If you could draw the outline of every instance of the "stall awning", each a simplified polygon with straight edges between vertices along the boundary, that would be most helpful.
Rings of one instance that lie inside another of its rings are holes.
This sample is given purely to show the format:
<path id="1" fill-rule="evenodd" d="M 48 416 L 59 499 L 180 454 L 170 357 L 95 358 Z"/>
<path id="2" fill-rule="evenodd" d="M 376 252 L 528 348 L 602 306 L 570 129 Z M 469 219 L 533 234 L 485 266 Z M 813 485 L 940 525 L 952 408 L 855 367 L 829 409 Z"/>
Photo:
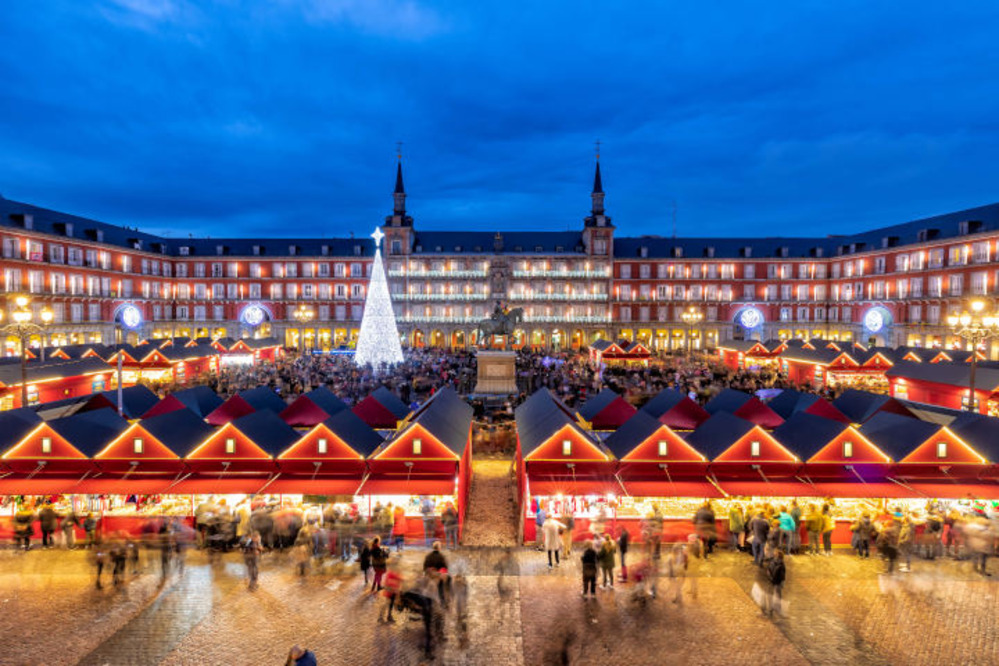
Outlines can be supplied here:
<path id="1" fill-rule="evenodd" d="M 817 495 L 823 497 L 846 498 L 890 498 L 894 499 L 913 498 L 918 498 L 922 496 L 919 492 L 889 481 L 883 481 L 862 483 L 858 481 L 850 482 L 816 482 Z"/>
<path id="2" fill-rule="evenodd" d="M 625 480 L 624 485 L 629 495 L 637 497 L 686 497 L 709 498 L 720 498 L 723 496 L 714 485 L 707 481 L 689 480 L 679 480 L 671 481 L 664 479 L 657 481 L 633 481 Z"/>
<path id="3" fill-rule="evenodd" d="M 776 479 L 765 481 L 761 479 L 757 481 L 719 481 L 719 484 L 726 493 L 731 496 L 778 497 L 821 497 L 822 493 L 813 486 L 796 480 Z"/>
<path id="4" fill-rule="evenodd" d="M 45 495 L 71 493 L 79 478 L 40 478 L 36 477 L 29 479 L 23 478 L 8 478 L 0 479 L 0 495 Z"/>
<path id="5" fill-rule="evenodd" d="M 268 494 L 299 494 L 322 495 L 353 495 L 361 484 L 361 478 L 343 479 L 325 479 L 319 478 L 315 479 L 307 478 L 303 479 L 287 478 L 282 477 L 267 485 L 264 492 Z"/>
<path id="6" fill-rule="evenodd" d="M 76 494 L 104 494 L 127 495 L 138 494 L 142 495 L 151 494 L 163 494 L 172 481 L 172 477 L 153 479 L 146 479 L 129 477 L 124 479 L 118 478 L 99 478 L 87 479 L 66 492 Z"/>
<path id="7" fill-rule="evenodd" d="M 258 492 L 267 482 L 268 477 L 226 477 L 221 478 L 208 478 L 186 479 L 168 488 L 163 492 L 170 494 L 243 494 Z M 270 492 L 269 487 L 265 492 Z"/>
<path id="8" fill-rule="evenodd" d="M 440 479 L 386 479 L 368 479 L 361 488 L 360 494 L 365 495 L 453 495 L 456 491 L 456 483 L 454 478 Z M 353 492 L 361 485 L 359 481 L 350 492 Z"/>
<path id="9" fill-rule="evenodd" d="M 940 482 L 936 483 L 915 482 L 907 484 L 915 490 L 929 498 L 944 499 L 974 499 L 999 500 L 999 484 L 986 482 L 970 483 L 958 483 Z"/>
<path id="10" fill-rule="evenodd" d="M 623 491 L 620 484 L 613 480 L 603 480 L 583 479 L 573 480 L 568 478 L 556 480 L 529 479 L 528 483 L 529 491 L 532 496 L 548 496 L 565 495 L 569 496 L 602 495 L 610 494 L 621 495 Z"/>

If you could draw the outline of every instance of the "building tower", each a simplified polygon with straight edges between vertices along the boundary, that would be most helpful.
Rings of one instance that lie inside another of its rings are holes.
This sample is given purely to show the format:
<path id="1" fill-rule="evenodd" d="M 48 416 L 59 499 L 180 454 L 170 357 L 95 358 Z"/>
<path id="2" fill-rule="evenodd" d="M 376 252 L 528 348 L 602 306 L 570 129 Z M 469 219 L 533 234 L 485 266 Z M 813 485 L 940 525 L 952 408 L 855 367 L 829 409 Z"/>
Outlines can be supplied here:
<path id="1" fill-rule="evenodd" d="M 386 239 L 385 254 L 390 256 L 410 254 L 413 242 L 413 218 L 407 215 L 405 206 L 406 198 L 401 160 L 401 152 L 397 152 L 397 168 L 395 185 L 393 193 L 393 213 L 385 218 L 384 234 Z"/>
<path id="2" fill-rule="evenodd" d="M 584 219 L 584 225 L 583 240 L 587 253 L 594 256 L 611 257 L 613 252 L 613 225 L 610 217 L 605 215 L 604 200 L 605 195 L 602 184 L 602 177 L 600 165 L 599 142 L 596 157 L 596 162 L 593 186 L 591 194 L 591 214 Z"/>

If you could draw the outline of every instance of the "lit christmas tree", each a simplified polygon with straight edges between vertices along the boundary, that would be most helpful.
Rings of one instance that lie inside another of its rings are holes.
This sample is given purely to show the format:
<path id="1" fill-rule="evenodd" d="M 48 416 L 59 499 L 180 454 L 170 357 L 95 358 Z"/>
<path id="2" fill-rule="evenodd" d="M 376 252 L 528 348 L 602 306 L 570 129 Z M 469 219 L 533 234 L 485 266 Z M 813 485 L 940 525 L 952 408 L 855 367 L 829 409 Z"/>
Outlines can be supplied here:
<path id="1" fill-rule="evenodd" d="M 377 370 L 404 361 L 399 334 L 388 288 L 380 251 L 380 244 L 384 235 L 379 228 L 372 235 L 375 241 L 376 250 L 354 360 L 357 365 L 370 365 Z"/>

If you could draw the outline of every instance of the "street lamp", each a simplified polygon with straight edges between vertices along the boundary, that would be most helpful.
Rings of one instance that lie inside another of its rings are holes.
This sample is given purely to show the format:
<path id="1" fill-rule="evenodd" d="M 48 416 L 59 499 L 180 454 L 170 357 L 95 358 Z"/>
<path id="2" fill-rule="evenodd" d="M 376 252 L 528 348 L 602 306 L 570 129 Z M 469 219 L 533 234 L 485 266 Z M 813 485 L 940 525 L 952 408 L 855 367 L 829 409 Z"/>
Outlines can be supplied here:
<path id="1" fill-rule="evenodd" d="M 17 337 L 20 345 L 21 369 L 21 407 L 27 407 L 27 347 L 30 336 L 34 333 L 41 333 L 44 326 L 50 324 L 53 319 L 53 312 L 48 308 L 43 308 L 39 314 L 40 323 L 35 323 L 30 299 L 25 296 L 17 296 L 13 298 L 14 306 L 10 314 L 11 322 L 0 329 L 6 334 L 12 334 Z M 41 344 L 41 360 L 44 361 L 44 353 L 45 341 L 42 337 Z"/>
<path id="2" fill-rule="evenodd" d="M 972 352 L 969 381 L 969 395 L 966 407 L 967 411 L 976 411 L 975 382 L 978 348 L 980 344 L 991 337 L 999 335 L 999 314 L 984 314 L 986 303 L 980 300 L 971 301 L 969 310 L 947 316 L 947 323 L 955 334 L 970 343 Z"/>
<path id="3" fill-rule="evenodd" d="M 691 355 L 691 344 L 692 330 L 693 326 L 699 323 L 703 320 L 703 314 L 700 310 L 693 306 L 691 306 L 681 314 L 681 319 L 687 324 L 687 354 Z"/>
<path id="4" fill-rule="evenodd" d="M 301 324 L 305 324 L 312 320 L 315 316 L 314 310 L 310 307 L 304 304 L 300 304 L 292 313 L 293 318 Z M 304 331 L 300 330 L 300 342 L 303 355 L 306 348 L 304 338 L 305 338 Z"/>

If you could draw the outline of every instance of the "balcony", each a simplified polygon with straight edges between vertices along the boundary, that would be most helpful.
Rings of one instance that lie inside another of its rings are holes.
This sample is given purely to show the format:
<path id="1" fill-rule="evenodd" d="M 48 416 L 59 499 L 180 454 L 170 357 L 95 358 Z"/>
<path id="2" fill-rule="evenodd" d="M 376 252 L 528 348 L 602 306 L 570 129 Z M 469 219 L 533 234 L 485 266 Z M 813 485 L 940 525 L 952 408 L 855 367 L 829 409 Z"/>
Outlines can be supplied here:
<path id="1" fill-rule="evenodd" d="M 487 278 L 489 273 L 485 270 L 441 270 L 437 271 L 415 270 L 408 271 L 402 270 L 391 270 L 387 272 L 388 278 L 412 278 L 416 279 L 423 278 L 468 279 L 466 278 Z"/>
<path id="2" fill-rule="evenodd" d="M 556 293 L 551 293 L 530 294 L 520 293 L 513 293 L 508 296 L 509 301 L 604 301 L 608 300 L 608 294 L 604 293 L 592 293 L 576 294 Z"/>
<path id="3" fill-rule="evenodd" d="M 602 270 L 568 270 L 564 271 L 544 270 L 540 269 L 536 270 L 513 270 L 512 274 L 514 278 L 524 278 L 545 277 L 558 279 L 559 278 L 584 278 L 588 279 L 599 278 L 611 278 L 611 273 L 610 268 Z"/>
<path id="4" fill-rule="evenodd" d="M 454 301 L 458 302 L 477 301 L 484 301 L 489 298 L 489 294 L 482 293 L 460 294 L 450 294 L 434 293 L 430 294 L 420 293 L 410 293 L 406 294 L 392 294 L 391 298 L 395 301 Z"/>

